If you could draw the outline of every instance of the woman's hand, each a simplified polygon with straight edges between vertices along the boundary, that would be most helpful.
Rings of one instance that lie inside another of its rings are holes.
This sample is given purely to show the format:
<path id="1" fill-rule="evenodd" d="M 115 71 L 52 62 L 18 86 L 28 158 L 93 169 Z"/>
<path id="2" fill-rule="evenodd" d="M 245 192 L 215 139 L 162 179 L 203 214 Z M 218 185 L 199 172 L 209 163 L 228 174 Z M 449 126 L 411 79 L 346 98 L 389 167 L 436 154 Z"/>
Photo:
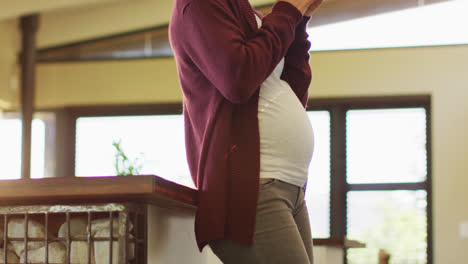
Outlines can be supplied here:
<path id="1" fill-rule="evenodd" d="M 322 4 L 323 0 L 315 0 L 308 8 L 303 15 L 306 16 L 311 17 L 312 15 L 321 4 Z"/>

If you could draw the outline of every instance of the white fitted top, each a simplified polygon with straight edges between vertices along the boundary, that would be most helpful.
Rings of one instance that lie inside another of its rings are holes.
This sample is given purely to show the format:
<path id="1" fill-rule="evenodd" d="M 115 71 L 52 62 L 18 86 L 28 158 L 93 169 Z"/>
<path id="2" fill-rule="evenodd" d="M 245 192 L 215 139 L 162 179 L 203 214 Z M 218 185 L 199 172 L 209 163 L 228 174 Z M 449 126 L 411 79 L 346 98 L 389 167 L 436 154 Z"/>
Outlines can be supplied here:
<path id="1" fill-rule="evenodd" d="M 302 187 L 305 183 L 307 179 L 309 165 L 312 157 L 314 145 L 314 140 L 312 126 L 305 110 L 301 103 L 287 82 L 280 79 L 284 66 L 284 57 L 269 77 L 264 82 L 260 87 L 260 91 L 258 107 L 258 112 L 260 139 L 260 178 L 274 178 Z M 261 19 L 255 15 L 259 27 L 261 27 Z"/>

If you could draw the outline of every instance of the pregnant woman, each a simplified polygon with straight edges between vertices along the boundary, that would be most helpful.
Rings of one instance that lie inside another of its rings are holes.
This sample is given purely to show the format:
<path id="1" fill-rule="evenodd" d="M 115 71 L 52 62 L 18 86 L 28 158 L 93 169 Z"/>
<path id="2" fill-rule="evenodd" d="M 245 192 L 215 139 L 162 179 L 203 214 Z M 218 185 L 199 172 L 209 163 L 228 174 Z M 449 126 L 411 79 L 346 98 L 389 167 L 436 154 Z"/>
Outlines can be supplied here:
<path id="1" fill-rule="evenodd" d="M 174 52 L 183 98 L 187 158 L 191 174 L 199 193 L 198 207 L 195 222 L 195 232 L 199 250 L 208 244 L 223 263 L 284 263 L 305 264 L 312 263 L 312 239 L 307 209 L 304 199 L 304 191 L 313 150 L 313 130 L 305 110 L 311 78 L 309 62 L 309 43 L 306 28 L 312 14 L 319 6 L 323 0 L 280 0 L 276 2 L 270 14 L 264 17 L 253 9 L 248 0 L 175 0 L 169 31 L 171 45 Z"/>

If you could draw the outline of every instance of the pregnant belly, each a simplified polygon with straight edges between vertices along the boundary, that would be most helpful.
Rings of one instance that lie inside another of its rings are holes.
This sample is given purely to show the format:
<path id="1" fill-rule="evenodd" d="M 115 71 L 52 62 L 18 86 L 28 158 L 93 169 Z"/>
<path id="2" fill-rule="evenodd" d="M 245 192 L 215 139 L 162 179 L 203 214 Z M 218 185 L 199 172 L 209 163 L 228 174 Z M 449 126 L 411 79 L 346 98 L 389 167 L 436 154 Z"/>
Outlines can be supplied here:
<path id="1" fill-rule="evenodd" d="M 260 91 L 258 118 L 259 117 L 261 163 L 261 175 L 267 173 L 272 173 L 279 174 L 305 181 L 312 156 L 314 144 L 313 131 L 310 121 L 304 108 L 296 96 L 288 86 L 283 86 L 280 90 L 277 86 L 275 91 L 269 90 Z"/>

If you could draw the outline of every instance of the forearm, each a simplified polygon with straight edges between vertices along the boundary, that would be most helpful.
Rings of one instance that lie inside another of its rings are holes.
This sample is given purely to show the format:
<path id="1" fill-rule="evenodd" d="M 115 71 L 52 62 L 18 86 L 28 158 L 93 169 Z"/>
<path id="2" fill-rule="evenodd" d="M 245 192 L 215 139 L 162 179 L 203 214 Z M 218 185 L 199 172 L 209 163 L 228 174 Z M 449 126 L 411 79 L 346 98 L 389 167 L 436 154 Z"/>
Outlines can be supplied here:
<path id="1" fill-rule="evenodd" d="M 303 104 L 305 107 L 308 96 L 308 89 L 310 85 L 312 74 L 309 62 L 309 54 L 310 44 L 306 30 L 309 17 L 304 17 L 302 21 L 298 25 L 296 29 L 294 42 L 291 44 L 285 57 L 285 66 L 281 78 L 288 83 L 298 98 Z"/>
<path id="2" fill-rule="evenodd" d="M 309 36 L 307 32 L 307 25 L 311 17 L 306 17 L 304 16 L 301 21 L 297 26 L 295 32 L 295 38 L 293 42 L 290 46 L 286 55 L 286 58 L 289 60 L 290 64 L 297 64 L 303 62 L 304 56 L 308 56 L 311 44 L 308 38 Z"/>

